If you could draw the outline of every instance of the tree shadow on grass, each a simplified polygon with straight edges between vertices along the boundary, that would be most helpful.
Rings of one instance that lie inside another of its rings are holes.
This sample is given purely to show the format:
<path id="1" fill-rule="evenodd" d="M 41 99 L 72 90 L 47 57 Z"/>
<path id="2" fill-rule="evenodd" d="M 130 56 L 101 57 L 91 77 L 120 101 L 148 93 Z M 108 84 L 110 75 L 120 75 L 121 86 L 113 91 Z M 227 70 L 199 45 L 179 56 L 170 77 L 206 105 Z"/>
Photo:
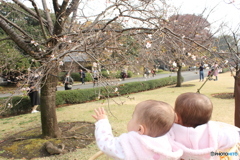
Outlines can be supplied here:
<path id="1" fill-rule="evenodd" d="M 195 84 L 182 84 L 181 87 L 191 87 L 195 86 Z M 176 88 L 176 86 L 174 85 L 170 86 L 167 88 Z"/>
<path id="2" fill-rule="evenodd" d="M 234 99 L 234 94 L 232 93 L 214 93 L 216 94 L 212 94 L 210 95 L 216 98 L 225 99 Z"/>
<path id="3" fill-rule="evenodd" d="M 0 157 L 18 159 L 28 159 L 40 157 L 46 157 L 52 155 L 48 152 L 47 152 L 45 143 L 50 142 L 56 146 L 64 144 L 64 153 L 72 152 L 77 149 L 84 148 L 95 140 L 94 135 L 94 131 L 95 127 L 93 123 L 87 122 L 82 122 L 69 122 L 59 123 L 59 127 L 61 128 L 62 132 L 62 137 L 60 138 L 45 139 L 41 138 L 41 132 L 42 134 L 41 127 L 39 127 L 20 132 L 5 138 L 4 140 L 0 140 Z"/>

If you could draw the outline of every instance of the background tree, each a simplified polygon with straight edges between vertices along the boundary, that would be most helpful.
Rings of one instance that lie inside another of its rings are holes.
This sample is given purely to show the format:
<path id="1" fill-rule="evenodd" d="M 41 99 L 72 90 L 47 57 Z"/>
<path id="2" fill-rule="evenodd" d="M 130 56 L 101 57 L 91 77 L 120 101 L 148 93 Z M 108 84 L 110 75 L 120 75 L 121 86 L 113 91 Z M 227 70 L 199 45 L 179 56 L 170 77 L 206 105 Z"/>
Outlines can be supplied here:
<path id="1" fill-rule="evenodd" d="M 42 131 L 44 137 L 61 137 L 61 132 L 58 126 L 55 105 L 56 93 L 56 88 L 58 81 L 57 77 L 59 70 L 59 64 L 64 58 L 72 53 L 81 54 L 85 54 L 92 59 L 92 61 L 97 62 L 102 66 L 109 68 L 121 69 L 123 65 L 130 66 L 153 66 L 156 59 L 172 64 L 175 61 L 178 67 L 178 77 L 181 78 L 181 68 L 183 63 L 188 64 L 187 60 L 194 60 L 193 56 L 197 57 L 201 60 L 205 54 L 202 49 L 208 50 L 211 45 L 210 40 L 212 36 L 210 29 L 210 25 L 204 17 L 193 15 L 176 15 L 167 18 L 168 6 L 165 1 L 161 0 L 149 1 L 127 1 L 123 0 L 109 1 L 102 6 L 97 6 L 102 10 L 95 10 L 93 1 L 81 1 L 77 0 L 63 1 L 60 3 L 56 0 L 52 0 L 49 7 L 46 5 L 46 1 L 42 0 L 43 9 L 32 0 L 30 0 L 32 8 L 29 8 L 19 0 L 13 0 L 11 1 L 2 1 L 0 19 L 0 27 L 8 37 L 19 49 L 22 53 L 32 58 L 36 62 L 42 64 L 34 71 L 41 72 L 41 113 Z M 12 14 L 17 14 L 17 16 L 8 17 Z M 177 86 L 182 85 L 180 79 Z"/>
<path id="2" fill-rule="evenodd" d="M 219 57 L 220 57 L 223 64 L 227 67 L 229 67 L 234 78 L 234 88 L 235 108 L 235 113 L 234 120 L 235 126 L 240 127 L 240 62 L 239 43 L 239 37 L 238 35 L 239 29 L 235 29 L 237 30 L 231 30 L 232 35 L 224 35 L 220 36 L 219 41 L 220 47 L 218 48 L 219 50 Z"/>
<path id="3" fill-rule="evenodd" d="M 55 95 L 57 83 L 58 65 L 61 60 L 70 53 L 83 53 L 89 55 L 94 61 L 101 62 L 100 59 L 106 59 L 106 53 L 99 52 L 108 48 L 108 44 L 112 44 L 118 41 L 121 36 L 126 37 L 130 35 L 136 35 L 142 32 L 150 32 L 161 28 L 157 25 L 153 25 L 165 12 L 164 2 L 158 1 L 149 2 L 136 1 L 132 2 L 128 1 L 118 1 L 110 3 L 97 14 L 89 11 L 90 8 L 86 9 L 91 2 L 75 0 L 59 2 L 55 0 L 52 1 L 50 8 L 46 5 L 46 1 L 43 0 L 43 12 L 33 0 L 30 0 L 33 9 L 29 8 L 19 0 L 13 0 L 11 1 L 2 1 L 0 19 L 0 27 L 17 46 L 27 55 L 31 57 L 42 65 L 35 70 L 41 73 L 41 113 L 42 131 L 44 137 L 61 137 L 61 132 L 58 126 L 55 107 Z M 38 30 L 29 30 L 26 26 L 33 23 Z M 113 47 L 111 52 L 117 52 L 119 45 Z M 8 18 L 8 15 L 15 14 L 19 15 Z M 10 12 L 7 8 L 13 8 Z M 114 24 L 121 24 L 122 28 L 117 25 Z M 50 16 L 54 13 L 54 18 Z M 3 13 L 9 12 L 8 14 Z"/>
<path id="4" fill-rule="evenodd" d="M 178 37 L 177 37 L 173 35 L 168 38 L 177 38 L 176 43 L 171 43 L 171 39 L 166 38 L 166 46 L 171 48 L 172 53 L 171 53 L 174 57 L 174 61 L 176 62 L 178 69 L 177 73 L 178 77 L 178 81 L 176 86 L 179 87 L 181 86 L 181 71 L 183 63 L 185 65 L 192 66 L 192 65 L 196 66 L 197 64 L 204 63 L 200 58 L 206 56 L 206 49 L 204 48 L 208 48 L 211 46 L 213 33 L 211 33 L 210 27 L 211 27 L 210 23 L 201 15 L 194 15 L 186 14 L 184 15 L 174 15 L 169 18 L 168 28 L 174 33 L 178 33 Z"/>
<path id="5" fill-rule="evenodd" d="M 207 63 L 207 57 L 215 54 L 209 49 L 213 43 L 212 39 L 213 35 L 210 30 L 211 26 L 207 19 L 199 15 L 193 15 L 187 14 L 185 15 L 176 15 L 170 16 L 167 20 L 163 19 L 158 22 L 162 29 L 147 35 L 139 37 L 139 41 L 143 43 L 141 52 L 140 54 L 146 56 L 141 60 L 146 59 L 146 63 L 150 60 L 159 62 L 164 63 L 168 66 L 174 67 L 172 66 L 176 63 L 178 80 L 176 86 L 180 87 L 182 82 L 181 73 L 182 66 L 195 66 L 201 63 Z"/>

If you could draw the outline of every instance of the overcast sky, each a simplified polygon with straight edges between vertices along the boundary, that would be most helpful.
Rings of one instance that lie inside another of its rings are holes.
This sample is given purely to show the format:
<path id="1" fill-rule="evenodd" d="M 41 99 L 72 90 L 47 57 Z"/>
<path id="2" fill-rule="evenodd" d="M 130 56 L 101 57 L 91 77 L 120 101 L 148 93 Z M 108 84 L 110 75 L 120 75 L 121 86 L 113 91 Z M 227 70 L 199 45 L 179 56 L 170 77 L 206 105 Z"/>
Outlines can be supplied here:
<path id="1" fill-rule="evenodd" d="M 213 10 L 208 19 L 209 23 L 213 23 L 213 27 L 217 28 L 222 21 L 227 23 L 229 26 L 233 26 L 235 29 L 240 23 L 240 0 L 235 0 L 235 3 L 233 4 L 226 4 L 231 0 L 171 0 L 173 5 L 177 7 L 180 7 L 180 13 L 200 14 L 201 13 L 202 13 L 205 8 L 207 9 L 205 13 L 209 13 L 213 8 Z"/>
<path id="2" fill-rule="evenodd" d="M 223 22 L 224 22 L 235 29 L 240 25 L 240 0 L 167 0 L 167 3 L 171 3 L 171 5 L 173 5 L 177 8 L 179 8 L 179 13 L 182 14 L 188 13 L 191 14 L 195 14 L 197 15 L 202 13 L 204 9 L 206 9 L 205 14 L 206 12 L 205 16 L 212 10 L 210 15 L 207 20 L 212 24 L 212 29 L 214 30 L 218 28 L 222 21 Z M 88 3 L 92 3 L 92 5 L 88 5 L 89 12 L 93 12 L 94 11 L 100 13 L 102 9 L 106 7 L 108 1 L 114 1 L 112 0 L 88 0 Z M 41 6 L 41 0 L 34 0 L 38 3 L 37 4 Z M 234 1 L 234 4 L 226 4 L 230 1 Z M 25 3 L 29 2 L 27 1 L 29 0 L 21 0 Z M 51 1 L 47 0 L 47 3 L 51 4 Z"/>

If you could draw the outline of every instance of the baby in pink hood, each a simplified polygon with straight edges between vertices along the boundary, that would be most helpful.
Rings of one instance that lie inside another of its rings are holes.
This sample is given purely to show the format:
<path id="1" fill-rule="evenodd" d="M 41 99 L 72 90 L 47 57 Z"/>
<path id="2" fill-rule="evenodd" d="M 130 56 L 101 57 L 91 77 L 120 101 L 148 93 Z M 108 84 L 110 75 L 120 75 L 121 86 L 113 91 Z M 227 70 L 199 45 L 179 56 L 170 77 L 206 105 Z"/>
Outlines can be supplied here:
<path id="1" fill-rule="evenodd" d="M 237 152 L 230 153 L 226 152 L 223 154 L 218 154 L 222 151 L 225 151 L 239 143 L 239 133 L 240 129 L 236 127 L 222 122 L 210 121 L 213 109 L 213 105 L 209 98 L 203 94 L 195 93 L 187 92 L 189 93 L 184 93 L 177 97 L 175 104 L 175 111 L 177 115 L 176 122 L 170 130 L 168 134 L 172 142 L 172 147 L 175 149 L 183 149 L 183 156 L 180 158 L 183 160 L 211 160 L 220 159 L 220 155 L 223 157 L 228 154 L 232 157 L 230 158 L 233 159 L 240 160 Z"/>
<path id="2" fill-rule="evenodd" d="M 175 114 L 173 108 L 168 104 L 164 102 L 160 101 L 151 100 L 147 100 L 140 103 L 136 105 L 132 118 L 129 122 L 127 128 L 129 133 L 124 133 L 117 137 L 113 136 L 111 127 L 104 109 L 103 108 L 95 109 L 95 115 L 92 116 L 97 120 L 95 127 L 95 134 L 96 142 L 100 150 L 109 156 L 115 159 L 134 160 L 175 160 L 179 159 L 182 155 L 182 150 L 173 150 L 166 134 L 169 131 L 173 124 L 175 119 Z"/>

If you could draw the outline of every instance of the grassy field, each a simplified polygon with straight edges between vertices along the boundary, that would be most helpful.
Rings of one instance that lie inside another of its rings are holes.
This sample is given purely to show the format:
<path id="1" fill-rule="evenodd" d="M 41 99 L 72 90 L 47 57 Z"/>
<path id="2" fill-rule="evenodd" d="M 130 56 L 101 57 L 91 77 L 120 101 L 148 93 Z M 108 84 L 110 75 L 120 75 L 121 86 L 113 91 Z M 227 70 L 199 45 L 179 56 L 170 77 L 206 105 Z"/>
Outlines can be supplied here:
<path id="1" fill-rule="evenodd" d="M 156 90 L 148 91 L 129 95 L 129 97 L 124 96 L 120 97 L 107 101 L 98 101 L 89 103 L 74 105 L 57 109 L 57 115 L 59 123 L 60 122 L 85 121 L 94 122 L 94 119 L 90 116 L 93 114 L 93 110 L 98 107 L 105 107 L 108 112 L 110 122 L 112 126 L 114 135 L 117 136 L 126 131 L 127 124 L 131 117 L 133 111 L 136 104 L 144 100 L 151 99 L 159 100 L 164 101 L 174 106 L 174 102 L 177 96 L 182 93 L 187 92 L 197 92 L 197 91 L 203 83 L 198 80 L 193 80 L 195 81 L 184 82 L 182 87 L 177 88 L 173 86 L 164 87 Z M 208 96 L 212 100 L 214 107 L 212 118 L 212 120 L 225 122 L 230 124 L 234 124 L 234 99 L 221 99 L 213 97 L 212 94 L 221 93 L 233 93 L 234 78 L 228 73 L 219 74 L 219 81 L 208 81 L 203 87 L 200 92 Z M 10 134 L 16 133 L 30 128 L 40 126 L 40 113 L 34 114 L 28 114 L 2 119 L 0 119 L 0 141 L 6 136 Z M 82 160 L 86 160 L 92 155 L 98 151 L 98 149 L 95 143 L 91 143 L 87 148 L 81 149 L 74 152 L 62 155 L 43 158 L 37 158 L 40 160 L 75 160 L 73 159 Z M 101 159 L 105 159 L 104 157 Z"/>

